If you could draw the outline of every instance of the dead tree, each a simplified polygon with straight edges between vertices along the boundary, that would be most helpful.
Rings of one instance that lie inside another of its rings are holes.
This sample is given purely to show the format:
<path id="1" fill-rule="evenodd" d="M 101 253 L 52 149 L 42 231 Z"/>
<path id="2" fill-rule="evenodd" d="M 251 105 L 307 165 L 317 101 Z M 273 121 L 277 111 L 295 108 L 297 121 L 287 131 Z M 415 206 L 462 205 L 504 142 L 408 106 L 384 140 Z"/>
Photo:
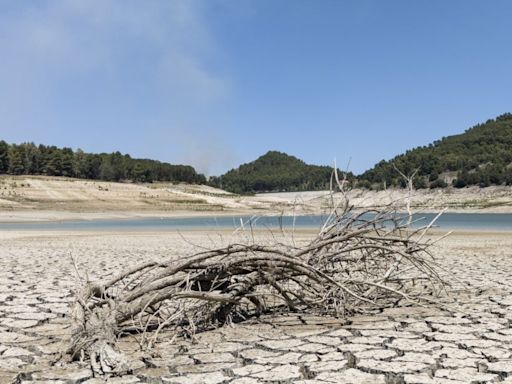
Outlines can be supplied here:
<path id="1" fill-rule="evenodd" d="M 272 241 L 259 242 L 254 239 L 200 252 L 183 259 L 149 261 L 135 266 L 106 281 L 84 283 L 79 293 L 72 314 L 72 339 L 67 353 L 71 359 L 89 359 L 92 369 L 98 374 L 122 374 L 130 369 L 129 362 L 116 345 L 118 338 L 128 333 L 153 334 L 152 340 L 165 327 L 170 334 L 189 334 L 264 313 L 280 311 L 300 311 L 341 317 L 371 309 L 428 301 L 443 288 L 443 283 L 436 271 L 435 262 L 429 250 L 431 242 L 423 237 L 432 224 L 411 230 L 409 218 L 392 209 L 355 212 L 345 199 L 340 207 L 335 207 L 319 233 L 308 244 L 296 245 L 294 241 L 278 240 L 276 235 Z M 344 187 L 336 174 L 337 185 Z"/>
<path id="2" fill-rule="evenodd" d="M 412 221 L 412 211 L 411 207 L 412 199 L 414 192 L 414 179 L 420 168 L 416 168 L 411 174 L 406 174 L 403 172 L 393 163 L 394 168 L 400 175 L 406 183 L 408 194 L 406 200 L 406 208 L 409 218 L 408 224 L 410 225 Z"/>

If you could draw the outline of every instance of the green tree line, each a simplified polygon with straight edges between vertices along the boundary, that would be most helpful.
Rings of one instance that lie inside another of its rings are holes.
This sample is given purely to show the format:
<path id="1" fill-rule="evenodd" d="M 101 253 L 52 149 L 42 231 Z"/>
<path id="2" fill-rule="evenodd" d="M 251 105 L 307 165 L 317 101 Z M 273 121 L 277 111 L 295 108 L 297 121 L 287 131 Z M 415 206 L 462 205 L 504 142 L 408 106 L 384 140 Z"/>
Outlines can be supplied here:
<path id="1" fill-rule="evenodd" d="M 512 114 L 507 113 L 468 129 L 462 134 L 442 138 L 428 145 L 412 149 L 388 161 L 382 160 L 371 169 L 356 177 L 350 173 L 348 179 L 352 184 L 365 188 L 404 187 L 405 181 L 396 170 L 395 166 L 407 175 L 418 169 L 414 182 L 416 188 L 442 188 L 448 186 L 447 181 L 457 188 L 473 185 L 485 186 L 494 185 L 512 185 Z M 207 183 L 205 176 L 196 172 L 192 166 L 170 164 L 148 159 L 135 159 L 119 152 L 95 154 L 72 149 L 26 143 L 10 145 L 0 140 L 0 172 L 15 175 L 43 175 L 62 176 L 113 181 L 129 180 L 141 182 L 166 181 L 194 183 Z M 329 188 L 333 167 L 310 165 L 295 157 L 276 151 L 270 151 L 254 161 L 240 166 L 220 176 L 210 178 L 208 184 L 236 193 L 245 194 L 259 192 L 323 190 Z"/>
<path id="2" fill-rule="evenodd" d="M 395 166 L 405 173 L 410 173 L 418 168 L 418 173 L 415 182 L 417 188 L 436 187 L 447 187 L 443 175 L 452 174 L 457 175 L 453 180 L 453 186 L 460 188 L 472 185 L 477 185 L 484 187 L 491 185 L 512 185 L 512 113 L 506 113 L 496 118 L 475 126 L 460 134 L 442 138 L 427 146 L 418 147 L 387 161 L 382 160 L 373 168 L 359 176 L 358 184 L 363 187 L 380 188 L 384 186 L 404 186 L 404 180 L 393 167 Z"/>
<path id="3" fill-rule="evenodd" d="M 175 165 L 148 159 L 136 159 L 120 152 L 96 154 L 92 153 L 87 153 L 79 149 L 74 151 L 70 148 L 59 148 L 55 146 L 36 145 L 32 143 L 14 144 L 9 144 L 2 140 L 0 144 L 0 174 L 23 175 L 39 175 L 62 176 L 110 181 L 128 180 L 142 182 L 165 181 L 195 183 L 206 183 L 205 176 L 197 173 L 193 167 L 185 165 Z"/>

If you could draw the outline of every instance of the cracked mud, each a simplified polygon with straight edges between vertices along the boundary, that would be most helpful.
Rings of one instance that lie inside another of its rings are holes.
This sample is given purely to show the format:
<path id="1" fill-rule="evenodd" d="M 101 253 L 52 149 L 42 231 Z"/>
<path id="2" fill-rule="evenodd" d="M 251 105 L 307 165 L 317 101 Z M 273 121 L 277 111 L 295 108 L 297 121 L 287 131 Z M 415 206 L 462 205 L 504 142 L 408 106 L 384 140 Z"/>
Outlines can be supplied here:
<path id="1" fill-rule="evenodd" d="M 387 309 L 378 313 L 341 319 L 294 314 L 269 316 L 195 335 L 195 340 L 169 340 L 163 332 L 150 356 L 141 352 L 137 341 L 133 338 L 121 339 L 121 349 L 136 357 L 145 357 L 129 376 L 107 379 L 111 383 L 222 383 L 241 384 L 264 383 L 381 383 L 385 384 L 416 383 L 512 383 L 512 235 L 504 233 L 473 233 L 454 235 L 444 241 L 436 251 L 440 263 L 451 273 L 450 304 L 454 311 L 448 311 L 435 307 L 403 307 Z M 178 255 L 190 245 L 177 234 L 149 233 L 125 234 L 73 233 L 40 234 L 16 232 L 0 233 L 0 383 L 97 383 L 105 381 L 93 377 L 88 367 L 78 363 L 63 365 L 53 363 L 66 346 L 69 335 L 68 313 L 76 286 L 75 271 L 69 254 L 74 256 L 81 271 L 88 271 L 90 279 L 104 278 L 135 262 Z M 186 236 L 191 242 L 208 245 L 211 238 L 204 234 L 193 232 Z"/>

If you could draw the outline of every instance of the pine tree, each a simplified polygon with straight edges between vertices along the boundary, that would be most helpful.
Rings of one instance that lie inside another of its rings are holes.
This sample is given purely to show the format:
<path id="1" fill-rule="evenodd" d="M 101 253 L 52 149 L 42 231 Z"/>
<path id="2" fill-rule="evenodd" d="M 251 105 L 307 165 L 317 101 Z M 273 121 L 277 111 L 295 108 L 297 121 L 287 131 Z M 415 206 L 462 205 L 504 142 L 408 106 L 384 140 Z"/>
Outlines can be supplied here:
<path id="1" fill-rule="evenodd" d="M 25 171 L 23 155 L 22 151 L 19 146 L 11 146 L 9 153 L 9 161 L 10 159 L 8 173 L 15 175 L 20 175 L 24 173 Z"/>
<path id="2" fill-rule="evenodd" d="M 0 173 L 7 173 L 9 169 L 9 146 L 4 140 L 0 141 Z"/>
<path id="3" fill-rule="evenodd" d="M 61 152 L 58 150 L 54 150 L 51 154 L 47 166 L 46 170 L 48 175 L 55 176 L 61 176 L 62 174 L 62 159 Z"/>

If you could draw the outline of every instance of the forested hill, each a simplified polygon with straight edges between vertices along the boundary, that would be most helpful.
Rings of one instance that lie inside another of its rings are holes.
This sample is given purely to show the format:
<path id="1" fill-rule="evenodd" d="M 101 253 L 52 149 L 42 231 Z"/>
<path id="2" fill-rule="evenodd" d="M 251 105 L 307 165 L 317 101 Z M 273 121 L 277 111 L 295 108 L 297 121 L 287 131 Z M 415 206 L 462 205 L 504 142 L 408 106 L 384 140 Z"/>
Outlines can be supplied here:
<path id="1" fill-rule="evenodd" d="M 252 162 L 242 165 L 236 169 L 231 170 L 222 176 L 211 178 L 210 183 L 214 186 L 236 193 L 247 193 L 277 191 L 298 191 L 319 190 L 328 189 L 332 171 L 332 167 L 324 166 L 309 165 L 297 158 L 277 151 L 270 151 Z"/>
<path id="2" fill-rule="evenodd" d="M 512 185 L 512 113 L 507 113 L 475 126 L 458 135 L 445 137 L 427 146 L 415 148 L 388 161 L 381 161 L 374 168 L 367 171 L 359 177 L 359 185 L 376 188 L 403 184 L 401 177 L 394 168 L 393 164 L 405 173 L 410 173 L 419 168 L 415 183 L 417 188 L 422 187 L 443 187 L 450 184 L 460 188 L 469 185 L 475 185 L 484 186 L 505 184 Z"/>
<path id="3" fill-rule="evenodd" d="M 177 165 L 146 159 L 134 159 L 128 155 L 124 155 L 119 152 L 98 154 L 86 153 L 81 150 L 74 151 L 69 148 L 58 148 L 54 146 L 36 145 L 32 143 L 16 144 L 9 145 L 4 141 L 0 141 L 0 174 L 5 173 L 15 175 L 40 175 L 61 176 L 112 181 L 130 180 L 143 182 L 164 181 L 195 183 L 206 183 L 204 175 L 198 174 L 193 167 L 184 165 Z"/>
<path id="4" fill-rule="evenodd" d="M 404 181 L 394 166 L 407 175 L 418 169 L 415 184 L 416 188 L 445 187 L 452 184 L 459 188 L 470 185 L 482 186 L 512 184 L 512 113 L 507 113 L 469 129 L 460 135 L 445 137 L 427 146 L 418 147 L 387 161 L 381 161 L 374 167 L 356 178 L 350 173 L 349 178 L 356 186 L 377 189 L 395 186 L 404 186 Z M 175 165 L 147 159 L 135 159 L 119 152 L 95 154 L 67 148 L 60 148 L 29 143 L 8 145 L 5 141 L 0 141 L 0 174 L 63 176 L 111 181 L 129 180 L 142 182 L 165 181 L 195 183 L 207 183 L 204 175 L 198 174 L 192 166 Z M 270 151 L 254 161 L 243 165 L 220 176 L 211 178 L 208 184 L 236 193 L 250 193 L 270 191 L 300 191 L 328 189 L 332 170 L 330 166 L 309 165 L 297 158 L 277 151 Z"/>

